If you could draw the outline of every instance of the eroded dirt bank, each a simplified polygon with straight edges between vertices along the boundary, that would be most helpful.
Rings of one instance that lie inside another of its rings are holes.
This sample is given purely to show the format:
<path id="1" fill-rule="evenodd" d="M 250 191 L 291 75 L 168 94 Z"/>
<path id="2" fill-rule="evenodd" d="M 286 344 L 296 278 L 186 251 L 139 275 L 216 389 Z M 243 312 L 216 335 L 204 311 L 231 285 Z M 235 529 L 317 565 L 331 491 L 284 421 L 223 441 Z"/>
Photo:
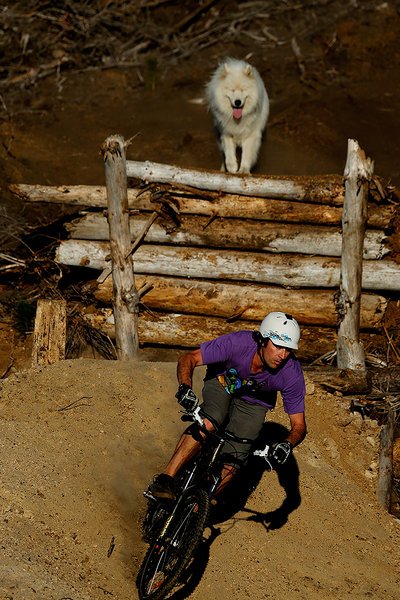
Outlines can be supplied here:
<path id="1" fill-rule="evenodd" d="M 140 538 L 139 522 L 145 506 L 141 491 L 164 462 L 182 428 L 175 400 L 175 363 L 126 363 L 85 359 L 61 362 L 49 367 L 20 372 L 1 382 L 1 540 L 0 597 L 14 600 L 55 599 L 91 600 L 107 597 L 126 600 L 137 597 L 134 576 L 146 547 Z M 207 530 L 207 538 L 199 558 L 198 584 L 191 597 L 202 600 L 213 596 L 216 600 L 260 597 L 283 600 L 294 594 L 303 600 L 358 598 L 397 600 L 400 577 L 398 573 L 400 522 L 380 510 L 375 495 L 379 429 L 377 423 L 348 412 L 348 401 L 321 391 L 308 381 L 307 407 L 308 437 L 295 452 L 297 464 L 289 474 L 292 485 L 285 503 L 285 493 L 275 473 L 264 473 L 254 492 L 236 513 Z M 271 416 L 273 421 L 287 426 L 287 418 L 280 407 Z M 298 467 L 300 506 L 296 488 Z M 201 371 L 195 387 L 200 392 Z"/>

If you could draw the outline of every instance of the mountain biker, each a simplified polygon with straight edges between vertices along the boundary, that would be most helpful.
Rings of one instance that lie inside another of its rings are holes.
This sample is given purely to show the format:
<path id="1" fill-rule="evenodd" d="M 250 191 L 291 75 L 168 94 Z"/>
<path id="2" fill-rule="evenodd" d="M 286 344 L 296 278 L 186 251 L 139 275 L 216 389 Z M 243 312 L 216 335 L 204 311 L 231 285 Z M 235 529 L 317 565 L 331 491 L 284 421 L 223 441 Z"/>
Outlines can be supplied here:
<path id="1" fill-rule="evenodd" d="M 275 407 L 277 392 L 281 393 L 284 409 L 290 418 L 291 429 L 285 439 L 271 446 L 271 454 L 278 464 L 285 463 L 295 446 L 303 440 L 306 434 L 304 407 L 305 385 L 302 368 L 292 352 L 298 349 L 300 330 L 298 323 L 292 316 L 282 312 L 271 312 L 263 320 L 258 331 L 239 331 L 222 336 L 201 344 L 198 349 L 184 353 L 178 360 L 177 374 L 179 386 L 176 396 L 180 405 L 186 410 L 192 411 L 196 408 L 199 401 L 192 389 L 192 373 L 197 366 L 207 365 L 203 391 L 203 401 L 200 410 L 206 429 L 210 431 L 224 423 L 226 432 L 232 438 L 224 446 L 224 464 L 219 492 L 232 478 L 240 467 L 246 464 L 251 446 L 261 431 L 267 412 Z M 148 491 L 157 498 L 175 499 L 174 477 L 179 470 L 200 448 L 202 436 L 197 424 L 191 424 L 183 434 L 166 468 L 149 486 Z"/>

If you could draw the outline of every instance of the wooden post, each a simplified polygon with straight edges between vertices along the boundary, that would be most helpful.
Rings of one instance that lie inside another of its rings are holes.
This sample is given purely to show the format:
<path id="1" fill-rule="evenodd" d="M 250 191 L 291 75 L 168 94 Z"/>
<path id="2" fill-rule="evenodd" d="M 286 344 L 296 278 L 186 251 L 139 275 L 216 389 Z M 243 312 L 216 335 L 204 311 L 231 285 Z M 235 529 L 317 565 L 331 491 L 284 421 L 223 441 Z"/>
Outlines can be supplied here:
<path id="1" fill-rule="evenodd" d="M 342 369 L 347 368 L 355 370 L 365 369 L 365 358 L 364 349 L 359 337 L 360 303 L 362 284 L 362 264 L 364 236 L 367 219 L 367 206 L 368 184 L 373 172 L 373 162 L 367 158 L 355 140 L 348 139 L 348 152 L 344 175 L 345 183 L 345 193 L 342 216 L 342 247 L 340 289 L 337 305 L 339 317 L 339 324 L 337 346 L 337 366 Z"/>
<path id="2" fill-rule="evenodd" d="M 52 364 L 65 358 L 66 328 L 66 304 L 65 300 L 39 300 L 37 306 L 34 330 L 34 335 L 32 355 L 32 365 Z"/>
<path id="3" fill-rule="evenodd" d="M 132 257 L 130 253 L 131 246 L 129 224 L 125 146 L 125 140 L 120 136 L 109 136 L 102 146 L 102 152 L 105 164 L 105 173 L 107 192 L 108 213 L 107 217 L 109 226 L 113 285 L 113 309 L 115 322 L 117 355 L 119 360 L 131 360 L 137 358 L 139 345 L 138 338 L 138 327 L 139 297 L 135 286 Z"/>
<path id="4" fill-rule="evenodd" d="M 380 435 L 380 448 L 379 467 L 377 493 L 379 504 L 390 513 L 391 503 L 392 482 L 393 462 L 393 445 L 395 425 L 395 418 L 396 412 L 393 408 L 389 408 L 387 420 L 386 424 L 382 427 Z"/>

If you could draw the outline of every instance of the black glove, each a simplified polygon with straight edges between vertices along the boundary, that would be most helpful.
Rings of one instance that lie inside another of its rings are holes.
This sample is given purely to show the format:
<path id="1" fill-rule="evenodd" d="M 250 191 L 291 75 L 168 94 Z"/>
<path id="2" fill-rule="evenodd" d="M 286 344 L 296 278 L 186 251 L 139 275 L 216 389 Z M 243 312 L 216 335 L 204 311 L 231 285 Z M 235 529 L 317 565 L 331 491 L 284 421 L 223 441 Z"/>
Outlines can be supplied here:
<path id="1" fill-rule="evenodd" d="M 284 464 L 288 459 L 291 454 L 293 446 L 289 441 L 285 441 L 277 443 L 271 445 L 270 454 L 273 459 L 280 465 Z"/>
<path id="2" fill-rule="evenodd" d="M 178 399 L 178 403 L 187 411 L 191 412 L 198 406 L 199 400 L 189 385 L 185 383 L 181 383 L 176 394 L 176 398 Z"/>

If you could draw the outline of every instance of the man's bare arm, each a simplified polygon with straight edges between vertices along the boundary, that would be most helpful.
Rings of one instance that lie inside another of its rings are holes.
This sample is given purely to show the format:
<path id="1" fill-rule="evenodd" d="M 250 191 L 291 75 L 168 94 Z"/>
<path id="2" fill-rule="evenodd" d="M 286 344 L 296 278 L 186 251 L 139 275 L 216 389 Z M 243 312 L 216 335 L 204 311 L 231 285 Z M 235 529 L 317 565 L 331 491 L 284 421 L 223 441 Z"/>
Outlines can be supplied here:
<path id="1" fill-rule="evenodd" d="M 200 347 L 198 349 L 185 353 L 179 357 L 178 361 L 177 370 L 177 376 L 179 384 L 184 383 L 192 387 L 192 375 L 195 367 L 203 365 Z"/>
<path id="2" fill-rule="evenodd" d="M 288 435 L 286 439 L 288 441 L 292 444 L 293 447 L 299 444 L 305 437 L 307 432 L 304 412 L 290 415 L 289 416 L 291 424 L 291 430 Z"/>

